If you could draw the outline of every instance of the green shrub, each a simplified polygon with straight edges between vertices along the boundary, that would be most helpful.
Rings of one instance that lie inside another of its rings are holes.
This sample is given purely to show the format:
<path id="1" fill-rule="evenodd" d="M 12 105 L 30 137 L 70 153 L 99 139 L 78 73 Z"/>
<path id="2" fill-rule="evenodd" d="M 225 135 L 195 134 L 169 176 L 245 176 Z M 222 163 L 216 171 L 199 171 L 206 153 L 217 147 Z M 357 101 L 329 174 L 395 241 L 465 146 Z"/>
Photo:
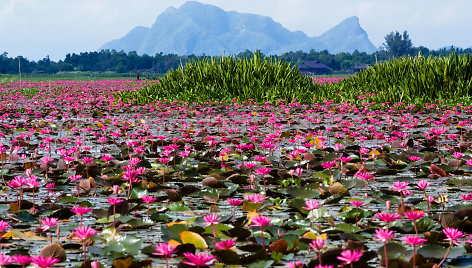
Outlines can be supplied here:
<path id="1" fill-rule="evenodd" d="M 350 99 L 358 99 L 358 101 L 368 101 L 415 104 L 433 103 L 439 100 L 450 101 L 458 101 L 471 98 L 472 92 L 472 58 L 470 55 L 464 56 L 458 56 L 455 54 L 448 57 L 433 57 L 425 58 L 420 56 L 416 57 L 407 57 L 397 58 L 381 63 L 372 66 L 354 75 L 351 79 L 347 79 L 338 84 L 333 86 L 330 90 L 338 92 L 342 92 L 339 97 L 343 100 Z M 366 97 L 361 100 L 359 100 L 359 96 Z"/>
<path id="2" fill-rule="evenodd" d="M 158 82 L 133 92 L 125 91 L 117 94 L 125 102 L 132 100 L 141 104 L 153 102 L 163 99 L 189 101 L 199 101 L 203 102 L 208 100 L 221 101 L 235 99 L 239 101 L 252 99 L 258 102 L 274 102 L 280 99 L 291 101 L 295 99 L 302 102 L 312 102 L 312 96 L 320 86 L 312 84 L 310 79 L 302 75 L 296 67 L 292 67 L 289 63 L 270 57 L 262 58 L 261 53 L 254 53 L 250 59 L 230 56 L 191 61 L 175 70 L 170 71 Z"/>
<path id="3" fill-rule="evenodd" d="M 426 103 L 437 103 L 439 99 L 449 103 L 456 102 L 470 103 L 472 94 L 472 59 L 471 55 L 463 56 L 453 55 L 446 57 L 407 57 L 397 58 L 374 65 L 339 83 L 319 85 L 313 84 L 309 78 L 302 75 L 295 67 L 291 67 L 289 63 L 272 58 L 263 58 L 256 52 L 250 59 L 238 58 L 231 56 L 192 61 L 176 70 L 169 71 L 161 81 L 147 86 L 137 91 L 124 91 L 117 94 L 122 101 L 143 104 L 165 99 L 169 100 L 194 101 L 204 102 L 208 100 L 219 101 L 234 99 L 241 101 L 252 99 L 260 103 L 268 101 L 273 103 L 280 99 L 290 101 L 296 100 L 301 103 L 310 103 L 326 99 L 331 101 L 340 102 L 348 101 L 359 105 L 366 102 L 375 102 L 379 104 L 387 102 L 422 105 Z"/>

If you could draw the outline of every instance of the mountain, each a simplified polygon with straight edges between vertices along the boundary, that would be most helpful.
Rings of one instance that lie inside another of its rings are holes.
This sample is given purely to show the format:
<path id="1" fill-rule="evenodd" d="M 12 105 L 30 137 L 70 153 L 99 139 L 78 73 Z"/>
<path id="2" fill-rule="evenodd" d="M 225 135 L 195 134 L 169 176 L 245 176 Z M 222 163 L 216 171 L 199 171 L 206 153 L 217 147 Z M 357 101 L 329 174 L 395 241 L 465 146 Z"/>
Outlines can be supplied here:
<path id="1" fill-rule="evenodd" d="M 316 51 L 327 50 L 334 53 L 341 52 L 352 52 L 357 49 L 362 52 L 374 52 L 377 48 L 369 41 L 367 33 L 361 28 L 358 17 L 350 17 L 318 37 L 310 37 L 300 31 L 291 32 L 269 17 L 232 11 L 225 11 L 215 6 L 191 1 L 185 3 L 178 9 L 171 7 L 159 15 L 151 28 L 141 27 L 136 27 L 122 38 L 111 41 L 103 45 L 100 49 L 114 49 L 118 51 L 122 50 L 126 52 L 136 51 L 140 54 L 154 55 L 161 52 L 165 54 L 174 53 L 180 55 L 201 54 L 212 55 L 237 54 L 246 50 L 254 51 L 259 50 L 266 54 L 279 54 L 290 51 L 309 51 L 314 48 Z"/>
<path id="2" fill-rule="evenodd" d="M 131 31 L 123 37 L 122 38 L 113 40 L 105 44 L 103 47 L 112 48 L 118 51 L 122 50 L 127 52 L 132 51 L 139 51 L 136 47 L 136 45 L 141 43 L 146 39 L 148 35 L 150 30 L 148 27 L 138 26 L 134 28 Z"/>
<path id="3" fill-rule="evenodd" d="M 318 39 L 324 43 L 328 47 L 331 53 L 350 52 L 355 50 L 368 52 L 370 53 L 375 51 L 376 47 L 371 43 L 365 30 L 361 28 L 358 17 L 354 16 L 346 19 L 328 31 L 322 34 Z"/>

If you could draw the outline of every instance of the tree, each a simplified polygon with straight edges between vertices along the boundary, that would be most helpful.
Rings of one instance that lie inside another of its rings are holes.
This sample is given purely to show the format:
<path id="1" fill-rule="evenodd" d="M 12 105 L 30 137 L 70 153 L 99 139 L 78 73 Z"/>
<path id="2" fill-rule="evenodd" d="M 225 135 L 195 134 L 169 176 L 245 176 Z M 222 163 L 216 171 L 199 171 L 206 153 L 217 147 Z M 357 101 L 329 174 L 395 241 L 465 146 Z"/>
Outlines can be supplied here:
<path id="1" fill-rule="evenodd" d="M 413 46 L 412 42 L 407 32 L 408 31 L 404 31 L 402 36 L 397 30 L 395 33 L 393 32 L 385 36 L 385 43 L 383 43 L 384 48 L 389 52 L 392 56 L 397 57 L 403 56 L 409 54 Z"/>

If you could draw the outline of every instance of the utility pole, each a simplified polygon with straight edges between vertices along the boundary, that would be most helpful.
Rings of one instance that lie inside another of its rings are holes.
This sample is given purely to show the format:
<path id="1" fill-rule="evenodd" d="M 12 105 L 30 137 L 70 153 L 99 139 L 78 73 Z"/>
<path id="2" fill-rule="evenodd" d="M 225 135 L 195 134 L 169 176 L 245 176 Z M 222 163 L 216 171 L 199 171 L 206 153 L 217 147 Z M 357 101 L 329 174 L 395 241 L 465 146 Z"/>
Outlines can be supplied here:
<path id="1" fill-rule="evenodd" d="M 20 87 L 21 85 L 21 65 L 20 56 L 18 56 L 18 60 L 19 70 L 19 77 Z"/>

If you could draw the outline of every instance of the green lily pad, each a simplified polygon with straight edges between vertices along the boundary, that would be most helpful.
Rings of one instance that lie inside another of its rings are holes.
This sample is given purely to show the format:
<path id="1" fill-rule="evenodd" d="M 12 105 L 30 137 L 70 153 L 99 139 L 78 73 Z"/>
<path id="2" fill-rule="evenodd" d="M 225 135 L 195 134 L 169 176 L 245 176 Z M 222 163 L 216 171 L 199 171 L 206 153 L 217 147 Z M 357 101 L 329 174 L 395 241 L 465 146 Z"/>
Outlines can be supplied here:
<path id="1" fill-rule="evenodd" d="M 287 190 L 288 194 L 289 194 L 294 197 L 298 197 L 308 199 L 312 199 L 320 196 L 321 195 L 320 191 L 314 189 L 306 188 L 291 188 Z"/>
<path id="2" fill-rule="evenodd" d="M 336 225 L 336 229 L 337 229 L 342 232 L 347 233 L 356 233 L 361 231 L 363 229 L 353 224 L 343 223 L 341 223 Z"/>
<path id="3" fill-rule="evenodd" d="M 184 203 L 179 202 L 175 202 L 173 203 L 172 203 L 168 205 L 167 204 L 167 208 L 171 211 L 188 211 L 191 209 L 183 204 Z"/>
<path id="4" fill-rule="evenodd" d="M 400 257 L 400 256 L 404 256 L 406 252 L 406 248 L 400 244 L 395 242 L 390 242 L 386 244 L 387 252 L 388 259 L 396 259 Z M 382 245 L 377 251 L 377 252 L 380 256 L 384 256 L 384 248 Z"/>
<path id="5" fill-rule="evenodd" d="M 125 257 L 131 255 L 136 255 L 140 252 L 142 245 L 142 240 L 132 235 L 122 236 L 118 237 L 113 241 L 104 247 L 104 253 L 116 259 L 117 258 Z"/>
<path id="6" fill-rule="evenodd" d="M 75 204 L 78 200 L 79 199 L 75 196 L 65 196 L 61 198 L 58 201 L 58 202 L 68 204 Z"/>
<path id="7" fill-rule="evenodd" d="M 240 265 L 241 259 L 240 261 L 240 256 L 235 252 L 231 250 L 217 250 L 214 254 L 217 258 L 218 261 L 227 265 Z"/>
<path id="8" fill-rule="evenodd" d="M 426 258 L 443 258 L 447 252 L 447 248 L 440 245 L 426 245 L 418 249 L 418 254 L 422 255 Z M 467 253 L 464 247 L 453 247 L 450 252 L 448 258 L 455 258 L 463 255 Z"/>
<path id="9" fill-rule="evenodd" d="M 250 266 L 249 264 L 249 268 L 268 268 L 272 267 L 272 264 L 276 261 L 272 260 L 268 260 L 270 261 L 261 261 L 253 263 Z"/>

